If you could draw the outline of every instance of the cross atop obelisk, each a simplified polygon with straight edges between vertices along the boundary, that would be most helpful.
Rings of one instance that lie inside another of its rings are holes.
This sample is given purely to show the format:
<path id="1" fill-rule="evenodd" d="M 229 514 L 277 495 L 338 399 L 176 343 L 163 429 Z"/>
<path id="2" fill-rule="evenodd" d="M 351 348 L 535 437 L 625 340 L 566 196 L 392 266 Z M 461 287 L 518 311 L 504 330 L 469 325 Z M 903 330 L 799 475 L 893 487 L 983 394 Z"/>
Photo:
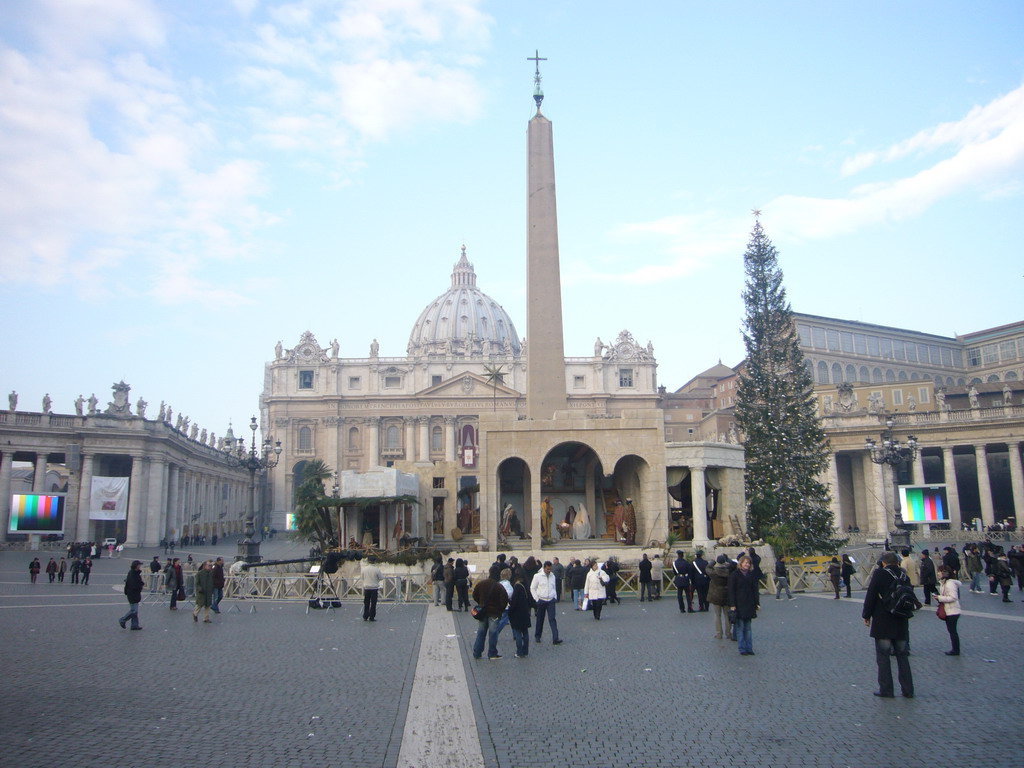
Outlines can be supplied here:
<path id="1" fill-rule="evenodd" d="M 539 62 L 548 60 L 544 57 L 539 57 L 539 50 L 535 50 L 535 56 L 526 59 L 535 62 L 535 73 L 534 78 L 535 88 L 533 97 L 536 103 L 538 114 L 544 97 L 541 87 L 541 75 L 539 69 Z"/>

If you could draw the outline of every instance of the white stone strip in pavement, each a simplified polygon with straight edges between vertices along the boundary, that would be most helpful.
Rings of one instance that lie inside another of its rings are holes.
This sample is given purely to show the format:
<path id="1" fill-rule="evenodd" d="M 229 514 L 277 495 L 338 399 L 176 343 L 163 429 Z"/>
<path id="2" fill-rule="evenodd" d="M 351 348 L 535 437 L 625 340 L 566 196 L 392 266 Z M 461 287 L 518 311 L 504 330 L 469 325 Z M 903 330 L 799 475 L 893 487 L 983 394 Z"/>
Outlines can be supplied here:
<path id="1" fill-rule="evenodd" d="M 426 612 L 419 653 L 397 768 L 427 768 L 435 766 L 450 768 L 483 768 L 484 764 L 457 632 L 453 614 L 441 607 L 429 606 Z"/>
<path id="2" fill-rule="evenodd" d="M 961 615 L 996 620 L 1004 620 L 1014 622 L 1024 622 L 1024 616 L 1017 616 L 1001 614 L 994 614 L 980 611 L 968 610 L 961 608 Z M 834 598 L 832 594 L 823 595 L 817 594 L 804 594 L 800 596 L 805 598 L 826 599 L 832 600 Z M 855 598 L 843 598 L 844 602 L 848 604 L 855 604 L 860 608 L 863 604 L 863 599 Z M 921 610 L 934 612 L 937 608 L 933 606 L 924 606 Z"/>

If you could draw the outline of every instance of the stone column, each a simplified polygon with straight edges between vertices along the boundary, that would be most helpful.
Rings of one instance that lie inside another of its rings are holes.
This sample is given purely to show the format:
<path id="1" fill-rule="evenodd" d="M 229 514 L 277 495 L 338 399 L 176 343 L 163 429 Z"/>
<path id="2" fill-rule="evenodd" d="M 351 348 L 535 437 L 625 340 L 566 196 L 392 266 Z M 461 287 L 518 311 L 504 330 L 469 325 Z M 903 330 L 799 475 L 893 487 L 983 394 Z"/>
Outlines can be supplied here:
<path id="1" fill-rule="evenodd" d="M 892 489 L 891 484 L 887 485 L 883 469 L 884 465 L 874 464 L 866 452 L 862 460 L 868 463 L 864 466 L 867 470 L 870 464 L 870 471 L 865 473 L 870 479 L 873 502 L 869 506 L 869 524 L 871 528 L 871 533 L 877 536 L 886 536 L 893 525 L 893 518 L 889 507 L 892 497 Z"/>
<path id="2" fill-rule="evenodd" d="M 171 463 L 168 467 L 167 492 L 167 513 L 163 536 L 169 541 L 177 537 L 179 526 L 179 514 L 180 492 L 179 484 L 181 472 L 179 466 Z"/>
<path id="3" fill-rule="evenodd" d="M 144 522 L 145 494 L 144 480 L 146 473 L 143 457 L 131 455 L 132 466 L 129 484 L 129 498 L 125 545 L 129 547 L 135 547 L 140 545 L 140 539 Z"/>
<path id="4" fill-rule="evenodd" d="M 366 419 L 366 424 L 369 431 L 368 468 L 372 468 L 380 465 L 379 431 L 380 425 L 379 417 L 371 417 Z"/>
<path id="5" fill-rule="evenodd" d="M 146 511 L 145 530 L 143 534 L 144 543 L 148 546 L 155 546 L 161 538 L 166 507 L 166 489 L 167 463 L 165 459 L 161 457 L 152 459 L 149 466 L 148 491 L 146 505 Z"/>
<path id="6" fill-rule="evenodd" d="M 404 420 L 404 428 L 405 436 L 403 450 L 404 448 L 404 456 L 407 461 L 415 461 L 417 457 L 415 449 L 416 443 L 416 417 L 406 417 Z"/>
<path id="7" fill-rule="evenodd" d="M 1 533 L 5 533 L 9 530 L 10 522 L 11 488 L 11 477 L 13 461 L 13 451 L 9 450 L 4 450 L 0 457 L 0 523 L 4 526 Z"/>
<path id="8" fill-rule="evenodd" d="M 430 436 L 431 428 L 429 416 L 418 416 L 419 434 L 419 454 L 416 458 L 420 461 L 425 462 L 430 462 Z"/>
<path id="9" fill-rule="evenodd" d="M 975 446 L 975 454 L 977 470 L 978 487 L 983 525 L 987 527 L 994 524 L 994 511 L 988 467 L 986 444 Z"/>
<path id="10" fill-rule="evenodd" d="M 829 465 L 826 471 L 826 480 L 830 496 L 830 509 L 832 513 L 833 522 L 832 523 L 833 527 L 840 531 L 844 530 L 842 523 L 842 509 L 840 491 L 838 477 L 837 456 L 834 452 L 830 457 Z"/>
<path id="11" fill-rule="evenodd" d="M 1008 442 L 1009 461 L 1012 491 L 1016 520 L 1019 527 L 1024 522 L 1024 468 L 1022 468 L 1022 461 L 1021 450 L 1022 442 Z"/>
<path id="12" fill-rule="evenodd" d="M 83 452 L 80 457 L 81 463 L 81 475 L 78 500 L 78 515 L 74 537 L 74 541 L 84 541 L 91 540 L 89 533 L 91 506 L 91 484 L 94 470 L 95 458 L 93 454 Z"/>
<path id="13" fill-rule="evenodd" d="M 959 530 L 962 524 L 962 520 L 956 476 L 953 446 L 943 446 L 944 479 L 951 523 L 949 524 L 953 530 Z"/>
<path id="14" fill-rule="evenodd" d="M 46 493 L 47 489 L 45 488 L 46 478 L 46 470 L 48 457 L 48 453 L 37 453 L 34 468 L 32 488 L 32 493 Z"/>
<path id="15" fill-rule="evenodd" d="M 912 478 L 913 485 L 924 485 L 923 456 L 920 452 L 918 458 L 911 464 Z M 930 525 L 926 523 L 921 523 L 919 527 L 921 535 L 927 537 L 931 531 Z M 907 510 L 902 510 L 905 516 Z"/>
<path id="16" fill-rule="evenodd" d="M 455 417 L 451 416 L 444 416 L 445 432 L 445 460 L 448 462 L 453 462 L 457 459 L 455 453 L 456 449 Z"/>
<path id="17" fill-rule="evenodd" d="M 693 511 L 693 537 L 692 542 L 694 546 L 706 547 L 709 543 L 707 525 L 707 511 L 705 491 L 705 467 L 694 467 L 690 466 L 691 488 L 691 500 Z"/>

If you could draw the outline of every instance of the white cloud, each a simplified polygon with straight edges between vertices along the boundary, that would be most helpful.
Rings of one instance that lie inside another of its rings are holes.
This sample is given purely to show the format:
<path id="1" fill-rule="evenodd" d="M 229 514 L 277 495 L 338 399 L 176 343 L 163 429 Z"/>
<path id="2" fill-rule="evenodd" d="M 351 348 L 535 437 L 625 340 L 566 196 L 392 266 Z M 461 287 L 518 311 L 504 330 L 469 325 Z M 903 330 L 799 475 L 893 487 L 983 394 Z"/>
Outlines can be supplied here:
<path id="1" fill-rule="evenodd" d="M 989 141 L 1004 131 L 1020 125 L 1024 120 L 1024 84 L 1015 90 L 983 106 L 976 106 L 961 120 L 942 124 L 921 131 L 909 138 L 899 142 L 885 150 L 860 153 L 844 161 L 841 171 L 843 176 L 853 175 L 880 162 L 889 162 L 909 156 L 922 154 L 950 145 L 961 148 Z"/>
<path id="2" fill-rule="evenodd" d="M 40 51 L 25 43 L 25 51 L 0 41 L 0 283 L 29 285 L 73 284 L 82 295 L 95 298 L 115 293 L 144 294 L 159 280 L 161 262 L 171 260 L 202 270 L 202 258 L 232 258 L 246 251 L 245 241 L 250 230 L 272 221 L 251 202 L 264 190 L 258 166 L 248 161 L 210 158 L 216 142 L 202 115 L 185 97 L 186 88 L 155 60 L 151 47 L 162 45 L 167 35 L 149 2 L 76 2 L 33 5 L 36 12 L 21 19 L 23 38 L 39 41 Z M 179 301 L 206 297 L 210 292 L 196 282 L 182 281 Z M 189 264 L 181 258 L 184 253 L 203 257 Z M 60 48 L 59 42 L 73 39 L 75 44 Z"/>
<path id="3" fill-rule="evenodd" d="M 761 206 L 775 240 L 825 239 L 852 233 L 868 227 L 918 216 L 939 201 L 959 194 L 972 193 L 985 200 L 1020 194 L 1024 160 L 1024 86 L 981 107 L 973 108 L 963 120 L 923 130 L 883 152 L 862 154 L 849 159 L 845 168 L 851 172 L 879 162 L 920 155 L 948 146 L 956 147 L 953 154 L 906 176 L 852 187 L 845 196 L 830 198 L 785 194 Z M 662 265 L 646 265 L 638 269 L 600 270 L 580 266 L 579 278 L 593 281 L 610 280 L 649 283 L 685 276 L 716 257 L 735 255 L 750 226 L 749 217 L 727 217 L 710 214 L 699 216 L 671 216 L 651 221 L 622 225 L 613 231 L 612 235 L 649 249 L 652 237 L 661 243 L 656 247 L 666 259 Z"/>

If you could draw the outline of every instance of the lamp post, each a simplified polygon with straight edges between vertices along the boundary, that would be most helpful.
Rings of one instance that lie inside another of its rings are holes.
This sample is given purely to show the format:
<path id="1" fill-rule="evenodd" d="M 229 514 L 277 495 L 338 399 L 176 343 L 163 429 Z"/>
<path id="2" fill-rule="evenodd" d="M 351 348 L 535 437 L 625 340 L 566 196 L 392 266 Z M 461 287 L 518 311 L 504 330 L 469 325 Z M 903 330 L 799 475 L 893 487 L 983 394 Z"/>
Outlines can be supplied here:
<path id="1" fill-rule="evenodd" d="M 263 471 L 277 466 L 282 449 L 281 441 L 272 444 L 268 437 L 263 443 L 261 451 L 256 448 L 255 436 L 258 428 L 257 419 L 254 415 L 249 426 L 252 432 L 251 445 L 247 450 L 241 437 L 234 444 L 226 446 L 226 457 L 229 465 L 246 469 L 250 475 L 250 500 L 248 513 L 245 521 L 244 538 L 239 544 L 236 559 L 249 563 L 259 562 L 261 559 L 259 542 L 253 540 L 255 532 L 256 496 L 256 474 Z"/>
<path id="2" fill-rule="evenodd" d="M 886 419 L 886 428 L 881 435 L 881 444 L 870 438 L 866 438 L 865 447 L 873 463 L 891 466 L 893 489 L 893 516 L 894 530 L 890 537 L 892 544 L 910 546 L 910 531 L 903 528 L 897 468 L 904 463 L 911 464 L 916 460 L 919 448 L 918 442 L 914 436 L 908 435 L 904 444 L 893 433 L 894 420 L 890 414 Z"/>

